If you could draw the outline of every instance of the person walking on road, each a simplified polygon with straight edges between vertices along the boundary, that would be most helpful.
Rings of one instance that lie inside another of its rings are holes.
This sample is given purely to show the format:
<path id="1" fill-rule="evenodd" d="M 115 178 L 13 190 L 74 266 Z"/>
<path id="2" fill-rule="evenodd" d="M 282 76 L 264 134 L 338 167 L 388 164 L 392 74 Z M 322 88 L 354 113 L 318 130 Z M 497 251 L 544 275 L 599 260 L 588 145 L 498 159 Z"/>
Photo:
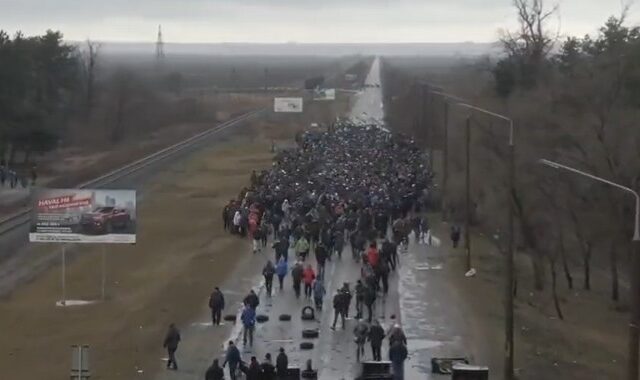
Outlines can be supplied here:
<path id="1" fill-rule="evenodd" d="M 175 356 L 179 343 L 181 339 L 180 333 L 174 323 L 170 323 L 168 331 L 164 340 L 163 347 L 167 349 L 168 356 L 167 369 L 179 370 Z"/>
<path id="2" fill-rule="evenodd" d="M 285 261 L 288 261 L 288 257 L 289 243 L 288 239 L 281 237 L 280 239 L 275 242 L 272 246 L 275 251 L 276 262 L 278 262 L 280 258 L 284 258 Z"/>
<path id="3" fill-rule="evenodd" d="M 224 380 L 224 374 L 223 370 L 220 366 L 219 364 L 219 360 L 217 358 L 213 360 L 213 364 L 208 368 L 205 374 L 205 380 Z"/>
<path id="4" fill-rule="evenodd" d="M 354 329 L 354 336 L 357 347 L 356 358 L 359 363 L 364 356 L 365 352 L 365 344 L 367 339 L 368 333 L 368 326 L 364 321 L 360 320 Z"/>
<path id="5" fill-rule="evenodd" d="M 378 320 L 375 320 L 373 324 L 370 327 L 368 333 L 368 339 L 370 342 L 372 352 L 373 360 L 376 361 L 381 361 L 381 349 L 383 340 L 385 336 L 385 332 Z"/>
<path id="6" fill-rule="evenodd" d="M 382 286 L 383 294 L 387 296 L 389 286 L 388 282 L 389 272 L 390 272 L 389 267 L 386 261 L 381 260 L 376 268 L 376 282 L 378 283 L 382 282 Z"/>
<path id="7" fill-rule="evenodd" d="M 363 318 L 363 305 L 366 289 L 364 285 L 361 280 L 357 280 L 356 287 L 355 285 L 355 289 L 356 305 L 355 303 L 356 310 L 356 314 L 355 319 L 359 319 Z"/>
<path id="8" fill-rule="evenodd" d="M 244 304 L 250 306 L 254 311 L 255 312 L 260 302 L 259 303 L 259 298 L 252 288 L 243 301 Z"/>
<path id="9" fill-rule="evenodd" d="M 261 380 L 261 369 L 260 364 L 255 356 L 251 356 L 250 363 L 246 371 L 246 380 Z"/>
<path id="10" fill-rule="evenodd" d="M 268 260 L 263 269 L 262 273 L 265 279 L 265 286 L 268 298 L 269 297 L 271 297 L 272 291 L 273 278 L 276 271 L 276 269 L 271 261 L 272 260 Z"/>
<path id="11" fill-rule="evenodd" d="M 313 294 L 315 306 L 316 310 L 320 311 L 322 308 L 323 299 L 326 292 L 323 282 L 323 279 L 319 278 L 314 282 L 313 289 Z"/>
<path id="12" fill-rule="evenodd" d="M 212 325 L 219 326 L 221 322 L 221 314 L 225 306 L 225 300 L 223 294 L 218 287 L 216 287 L 210 296 L 209 302 L 209 306 L 211 310 L 212 321 Z"/>
<path id="13" fill-rule="evenodd" d="M 243 345 L 246 346 L 247 342 L 247 334 L 249 337 L 249 345 L 253 348 L 253 335 L 255 327 L 256 319 L 256 314 L 255 309 L 250 306 L 251 305 L 246 304 L 243 310 L 241 315 L 241 319 L 243 326 Z"/>
<path id="14" fill-rule="evenodd" d="M 368 317 L 367 319 L 369 323 L 371 323 L 373 316 L 373 311 L 375 302 L 377 297 L 376 292 L 373 286 L 366 286 L 365 289 L 364 298 L 364 302 L 367 308 L 368 313 Z"/>
<path id="15" fill-rule="evenodd" d="M 349 315 L 350 305 L 353 297 L 351 291 L 349 287 L 349 283 L 345 282 L 342 287 L 341 291 L 344 295 L 344 303 L 345 301 L 344 308 L 345 318 L 349 318 Z"/>
<path id="16" fill-rule="evenodd" d="M 277 379 L 280 380 L 286 380 L 286 379 L 288 375 L 288 357 L 285 352 L 284 348 L 281 347 L 279 350 L 279 353 L 276 359 L 276 363 Z"/>
<path id="17" fill-rule="evenodd" d="M 229 374 L 231 380 L 236 380 L 236 375 L 238 367 L 241 362 L 241 357 L 240 352 L 235 345 L 233 341 L 229 341 L 224 363 L 223 364 L 223 369 L 228 362 L 229 366 Z"/>
<path id="18" fill-rule="evenodd" d="M 294 266 L 291 271 L 292 272 L 292 276 L 293 286 L 296 297 L 297 298 L 301 297 L 300 296 L 301 288 L 301 284 L 303 276 L 304 268 L 301 261 L 299 259 Z"/>
<path id="19" fill-rule="evenodd" d="M 331 329 L 335 331 L 337 321 L 339 316 L 340 316 L 342 324 L 342 329 L 345 330 L 345 315 L 346 303 L 345 296 L 344 292 L 338 291 L 334 296 L 333 300 L 334 316 L 334 320 Z"/>
<path id="20" fill-rule="evenodd" d="M 315 249 L 315 255 L 317 263 L 318 277 L 320 278 L 324 278 L 325 270 L 325 264 L 328 257 L 328 252 L 323 242 L 319 242 Z"/>
<path id="21" fill-rule="evenodd" d="M 459 226 L 454 224 L 451 228 L 451 232 L 450 237 L 452 242 L 453 248 L 457 248 L 458 246 L 461 234 L 461 230 Z"/>
<path id="22" fill-rule="evenodd" d="M 407 338 L 399 324 L 395 324 L 389 331 L 387 335 L 388 335 L 389 345 L 390 349 L 395 342 L 399 342 L 406 346 L 407 344 Z"/>
<path id="23" fill-rule="evenodd" d="M 395 271 L 396 266 L 397 252 L 397 248 L 394 243 L 392 243 L 389 239 L 385 239 L 382 245 L 381 252 L 381 261 L 385 261 L 390 268 Z"/>
<path id="24" fill-rule="evenodd" d="M 394 380 L 404 380 L 404 361 L 407 359 L 408 353 L 406 346 L 399 341 L 395 341 L 391 346 L 389 353 L 389 359 L 392 363 L 393 377 Z"/>
<path id="25" fill-rule="evenodd" d="M 305 296 L 307 299 L 311 299 L 312 293 L 312 288 L 313 282 L 316 278 L 315 272 L 314 271 L 311 265 L 308 265 L 306 269 L 304 270 L 303 275 L 303 279 L 305 287 L 304 289 L 305 291 Z"/>
<path id="26" fill-rule="evenodd" d="M 280 257 L 280 258 L 276 267 L 276 273 L 278 277 L 279 285 L 279 290 L 282 291 L 283 289 L 283 285 L 284 279 L 288 271 L 288 266 L 287 262 L 284 257 Z"/>
<path id="27" fill-rule="evenodd" d="M 297 241 L 295 244 L 295 254 L 305 262 L 308 255 L 310 247 L 308 240 L 303 236 L 301 236 Z"/>
<path id="28" fill-rule="evenodd" d="M 267 353 L 264 360 L 261 364 L 260 367 L 261 371 L 261 375 L 260 379 L 263 380 L 276 380 L 276 369 L 272 363 L 271 354 Z"/>

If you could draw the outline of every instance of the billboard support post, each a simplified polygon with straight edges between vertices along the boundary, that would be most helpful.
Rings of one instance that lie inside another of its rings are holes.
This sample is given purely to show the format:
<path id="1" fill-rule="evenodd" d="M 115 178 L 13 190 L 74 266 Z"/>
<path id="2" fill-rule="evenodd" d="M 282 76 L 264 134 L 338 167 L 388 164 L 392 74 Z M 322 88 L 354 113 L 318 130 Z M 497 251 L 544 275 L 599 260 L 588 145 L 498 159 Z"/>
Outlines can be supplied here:
<path id="1" fill-rule="evenodd" d="M 66 249 L 65 245 L 63 245 L 61 251 L 62 276 L 62 299 L 61 303 L 64 307 L 66 303 Z"/>
<path id="2" fill-rule="evenodd" d="M 102 270 L 102 274 L 101 279 L 102 279 L 101 286 L 101 295 L 102 301 L 106 301 L 106 248 L 103 244 L 102 246 L 101 255 Z"/>

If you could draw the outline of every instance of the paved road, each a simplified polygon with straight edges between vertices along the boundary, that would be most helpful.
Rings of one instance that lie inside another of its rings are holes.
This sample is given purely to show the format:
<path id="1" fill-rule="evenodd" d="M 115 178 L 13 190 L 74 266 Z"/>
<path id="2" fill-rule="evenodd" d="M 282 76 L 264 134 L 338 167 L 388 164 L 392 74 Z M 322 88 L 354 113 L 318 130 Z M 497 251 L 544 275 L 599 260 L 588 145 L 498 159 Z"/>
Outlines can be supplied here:
<path id="1" fill-rule="evenodd" d="M 233 281 L 223 285 L 223 290 L 232 297 L 230 312 L 236 312 L 240 306 L 241 295 L 252 287 L 260 292 L 258 313 L 270 316 L 267 323 L 257 325 L 253 347 L 243 347 L 240 326 L 211 327 L 207 322 L 209 318 L 203 298 L 203 311 L 198 321 L 185 330 L 185 338 L 179 352 L 181 371 L 167 371 L 160 374 L 155 380 L 183 380 L 200 379 L 213 357 L 223 357 L 223 348 L 220 343 L 234 338 L 242 348 L 243 360 L 248 361 L 252 355 L 261 360 L 270 352 L 274 360 L 280 346 L 286 349 L 290 364 L 303 367 L 308 358 L 312 360 L 321 380 L 353 379 L 360 371 L 354 356 L 356 351 L 353 335 L 354 320 L 348 320 L 346 331 L 329 329 L 333 320 L 332 297 L 343 282 L 350 282 L 352 286 L 359 277 L 360 265 L 351 260 L 351 252 L 347 245 L 342 259 L 327 263 L 326 271 L 327 293 L 324 309 L 313 322 L 301 321 L 301 309 L 312 302 L 294 297 L 290 276 L 286 278 L 284 291 L 275 291 L 271 299 L 264 294 L 259 273 L 266 260 L 273 257 L 272 250 L 256 255 L 247 254 Z M 463 313 L 458 309 L 456 295 L 447 282 L 445 267 L 450 254 L 449 248 L 439 244 L 432 246 L 414 244 L 413 239 L 409 250 L 400 256 L 401 264 L 397 272 L 393 272 L 390 279 L 390 291 L 386 298 L 377 303 L 375 314 L 385 328 L 397 322 L 402 325 L 408 337 L 409 358 L 405 365 L 406 379 L 430 379 L 443 378 L 429 374 L 431 356 L 472 356 Z M 360 116 L 364 113 L 382 121 L 383 116 L 381 87 L 366 87 L 359 95 L 354 106 L 352 116 Z M 376 58 L 366 81 L 369 85 L 379 83 L 380 63 Z M 302 339 L 302 329 L 319 329 L 319 339 Z M 313 341 L 315 348 L 307 351 L 300 350 L 299 346 L 302 341 Z M 278 321 L 281 314 L 292 314 L 292 320 L 288 322 Z M 388 343 L 384 341 L 382 354 L 384 359 L 387 354 Z M 371 352 L 368 346 L 365 359 L 371 359 Z M 352 302 L 350 316 L 355 314 L 355 306 Z M 316 263 L 312 255 L 308 262 Z M 251 249 L 247 243 L 247 253 Z M 295 257 L 291 251 L 289 257 Z"/>

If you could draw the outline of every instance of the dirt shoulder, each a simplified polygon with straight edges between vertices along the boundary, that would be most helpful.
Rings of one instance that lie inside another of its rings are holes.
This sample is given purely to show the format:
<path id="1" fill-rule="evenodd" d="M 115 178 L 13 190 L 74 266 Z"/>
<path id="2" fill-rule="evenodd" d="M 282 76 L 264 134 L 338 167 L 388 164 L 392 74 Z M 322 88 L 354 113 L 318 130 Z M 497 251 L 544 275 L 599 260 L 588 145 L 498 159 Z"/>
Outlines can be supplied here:
<path id="1" fill-rule="evenodd" d="M 623 379 L 625 364 L 627 313 L 618 312 L 613 306 L 606 307 L 608 295 L 598 291 L 569 290 L 559 274 L 558 288 L 564 320 L 558 318 L 552 301 L 550 280 L 546 282 L 545 292 L 535 292 L 532 287 L 533 281 L 527 256 L 517 255 L 518 293 L 515 305 L 515 364 L 517 377 L 522 380 L 551 379 L 579 380 L 586 379 Z M 473 326 L 474 341 L 477 347 L 475 358 L 478 363 L 489 365 L 491 369 L 491 378 L 502 379 L 504 336 L 504 256 L 500 254 L 492 241 L 483 234 L 473 233 L 472 261 L 477 273 L 475 277 L 468 278 L 464 277 L 465 267 L 464 249 L 452 250 L 453 259 L 448 262 L 451 281 L 465 305 L 468 323 Z M 447 239 L 449 225 L 440 223 L 440 216 L 435 214 L 432 218 L 436 235 L 445 237 L 444 244 L 451 244 Z M 581 283 L 580 274 L 573 273 L 575 285 Z M 597 288 L 602 289 L 607 287 L 603 284 Z"/>

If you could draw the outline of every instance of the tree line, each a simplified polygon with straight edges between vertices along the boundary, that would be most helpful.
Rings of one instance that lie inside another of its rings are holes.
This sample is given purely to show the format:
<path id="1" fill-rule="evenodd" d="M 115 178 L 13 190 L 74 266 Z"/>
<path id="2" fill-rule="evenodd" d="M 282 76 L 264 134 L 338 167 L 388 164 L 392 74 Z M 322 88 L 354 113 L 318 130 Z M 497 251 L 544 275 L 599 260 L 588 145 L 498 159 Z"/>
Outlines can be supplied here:
<path id="1" fill-rule="evenodd" d="M 22 33 L 17 33 L 12 37 L 0 29 L 0 106 L 0 158 L 10 164 L 14 163 L 17 154 L 22 153 L 25 161 L 29 161 L 31 154 L 45 152 L 55 147 L 63 122 L 70 112 L 79 83 L 80 66 L 75 48 L 63 42 L 61 32 L 48 31 L 42 36 L 25 37 Z"/>
<path id="2" fill-rule="evenodd" d="M 497 57 L 487 57 L 467 62 L 448 73 L 441 69 L 423 68 L 421 72 L 406 73 L 406 66 L 393 68 L 393 62 L 383 65 L 389 123 L 423 139 L 427 145 L 435 144 L 437 150 L 442 148 L 444 111 L 442 95 L 423 95 L 424 82 L 445 85 L 440 90 L 464 97 L 469 102 L 510 117 L 514 120 L 516 153 L 516 187 L 511 197 L 516 209 L 517 249 L 529 258 L 534 289 L 542 291 L 550 282 L 558 316 L 564 318 L 556 291 L 560 279 L 564 278 L 567 288 L 593 289 L 594 277 L 608 282 L 610 298 L 620 310 L 626 309 L 623 295 L 628 277 L 624 270 L 631 255 L 634 212 L 633 197 L 615 188 L 543 166 L 538 161 L 543 158 L 557 161 L 637 190 L 640 174 L 640 128 L 637 124 L 640 107 L 640 28 L 627 22 L 628 7 L 618 15 L 610 17 L 592 35 L 563 37 L 553 26 L 558 9 L 539 0 L 513 0 L 519 25 L 516 30 L 503 32 L 501 36 L 502 53 Z M 507 238 L 508 128 L 504 121 L 456 107 L 457 100 L 449 99 L 449 207 L 447 211 L 453 220 L 461 222 L 465 216 L 465 158 L 464 117 L 471 116 L 472 215 L 474 223 L 492 237 L 497 247 L 504 252 Z"/>

